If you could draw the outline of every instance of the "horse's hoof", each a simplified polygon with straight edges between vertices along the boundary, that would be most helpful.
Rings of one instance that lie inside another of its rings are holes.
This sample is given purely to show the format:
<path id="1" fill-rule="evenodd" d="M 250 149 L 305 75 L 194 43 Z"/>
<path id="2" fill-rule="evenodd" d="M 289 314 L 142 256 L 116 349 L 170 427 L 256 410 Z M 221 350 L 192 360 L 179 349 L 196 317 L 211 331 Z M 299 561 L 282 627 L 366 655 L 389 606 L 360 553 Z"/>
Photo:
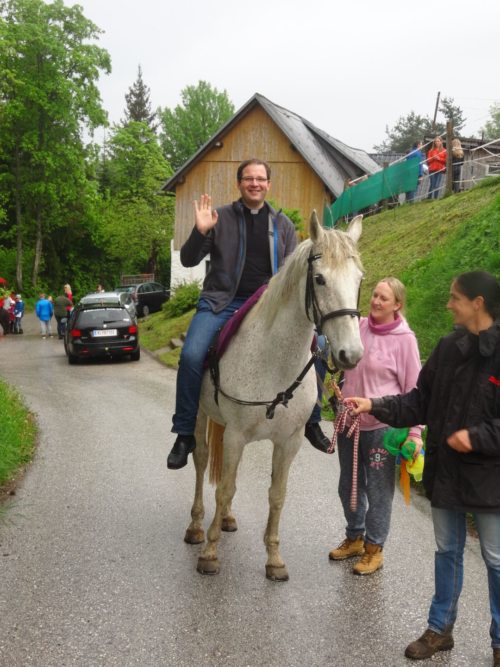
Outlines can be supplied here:
<path id="1" fill-rule="evenodd" d="M 210 560 L 200 557 L 197 564 L 197 571 L 202 574 L 207 575 L 215 575 L 219 573 L 220 569 L 220 565 L 218 559 Z"/>
<path id="2" fill-rule="evenodd" d="M 237 523 L 235 518 L 231 516 L 227 517 L 222 518 L 221 530 L 225 532 L 234 532 L 238 530 L 238 528 Z"/>
<path id="3" fill-rule="evenodd" d="M 266 577 L 273 581 L 281 582 L 288 581 L 289 577 L 286 566 L 279 567 L 268 565 L 266 565 Z"/>
<path id="4" fill-rule="evenodd" d="M 189 544 L 199 544 L 204 542 L 205 538 L 203 529 L 190 529 L 188 528 L 185 533 L 184 541 Z"/>

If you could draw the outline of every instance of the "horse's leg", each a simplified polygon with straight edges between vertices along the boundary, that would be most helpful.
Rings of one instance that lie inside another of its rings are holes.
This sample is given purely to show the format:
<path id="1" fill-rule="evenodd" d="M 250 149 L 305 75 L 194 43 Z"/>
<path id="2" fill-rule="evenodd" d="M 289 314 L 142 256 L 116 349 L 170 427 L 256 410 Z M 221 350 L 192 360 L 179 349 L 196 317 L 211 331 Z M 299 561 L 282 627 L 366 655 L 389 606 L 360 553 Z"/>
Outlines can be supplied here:
<path id="1" fill-rule="evenodd" d="M 196 473 L 195 495 L 191 511 L 191 522 L 185 533 L 184 541 L 191 544 L 198 544 L 204 542 L 204 532 L 202 523 L 204 518 L 203 487 L 204 483 L 204 477 L 208 461 L 208 449 L 206 441 L 206 431 L 207 417 L 200 412 L 198 415 L 195 432 L 196 443 L 196 447 L 193 453 L 193 457 Z"/>
<path id="2" fill-rule="evenodd" d="M 243 450 L 244 444 L 240 437 L 228 433 L 226 428 L 224 439 L 224 455 L 222 476 L 215 493 L 216 501 L 216 509 L 214 518 L 207 532 L 207 541 L 198 560 L 197 571 L 203 574 L 218 574 L 220 567 L 217 554 L 217 549 L 222 527 L 223 518 L 229 516 L 231 504 L 236 490 L 236 474 Z"/>
<path id="3" fill-rule="evenodd" d="M 266 565 L 266 577 L 274 581 L 287 581 L 289 577 L 285 563 L 282 558 L 279 549 L 279 525 L 281 513 L 285 500 L 288 477 L 290 466 L 302 443 L 302 428 L 291 436 L 287 442 L 274 445 L 272 465 L 272 481 L 269 490 L 269 512 L 268 521 L 264 537 L 264 542 L 266 546 L 268 557 Z"/>
<path id="4" fill-rule="evenodd" d="M 233 532 L 237 531 L 238 527 L 236 519 L 232 513 L 231 506 L 231 502 L 227 507 L 226 512 L 222 518 L 221 530 L 225 532 Z"/>

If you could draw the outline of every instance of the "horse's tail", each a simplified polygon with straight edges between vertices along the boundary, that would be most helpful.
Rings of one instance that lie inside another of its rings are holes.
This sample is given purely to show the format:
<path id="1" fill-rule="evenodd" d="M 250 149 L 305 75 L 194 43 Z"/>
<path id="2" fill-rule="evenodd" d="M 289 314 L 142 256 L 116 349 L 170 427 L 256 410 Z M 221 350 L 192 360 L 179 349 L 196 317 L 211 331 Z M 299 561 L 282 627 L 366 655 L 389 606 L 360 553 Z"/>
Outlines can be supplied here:
<path id="1" fill-rule="evenodd" d="M 221 478 L 223 458 L 223 438 L 225 427 L 208 418 L 207 427 L 207 442 L 209 450 L 209 482 L 213 485 L 217 485 Z"/>

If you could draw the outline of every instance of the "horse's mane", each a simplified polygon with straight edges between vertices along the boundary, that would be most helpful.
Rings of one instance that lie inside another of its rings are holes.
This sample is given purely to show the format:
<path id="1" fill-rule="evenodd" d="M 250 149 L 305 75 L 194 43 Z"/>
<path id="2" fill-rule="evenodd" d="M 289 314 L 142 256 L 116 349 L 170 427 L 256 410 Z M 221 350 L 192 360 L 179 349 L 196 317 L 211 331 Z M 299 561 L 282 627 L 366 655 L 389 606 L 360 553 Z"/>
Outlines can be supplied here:
<path id="1" fill-rule="evenodd" d="M 307 270 L 307 261 L 314 243 L 308 238 L 300 244 L 291 255 L 287 257 L 285 263 L 270 281 L 268 287 L 256 305 L 249 314 L 249 318 L 259 316 L 270 324 L 274 319 L 283 302 L 289 299 L 296 291 L 298 283 Z M 320 240 L 315 247 L 315 251 L 322 254 L 322 263 L 328 267 L 339 268 L 349 259 L 353 259 L 361 270 L 362 268 L 360 257 L 355 242 L 344 232 L 337 230 L 324 230 Z"/>

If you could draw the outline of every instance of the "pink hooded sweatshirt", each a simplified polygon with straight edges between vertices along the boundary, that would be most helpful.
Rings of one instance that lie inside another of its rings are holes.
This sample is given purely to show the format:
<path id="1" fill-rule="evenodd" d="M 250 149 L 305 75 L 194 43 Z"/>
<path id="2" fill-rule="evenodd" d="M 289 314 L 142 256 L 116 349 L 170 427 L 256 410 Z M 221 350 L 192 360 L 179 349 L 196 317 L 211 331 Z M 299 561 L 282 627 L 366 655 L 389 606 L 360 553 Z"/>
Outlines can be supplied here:
<path id="1" fill-rule="evenodd" d="M 404 318 L 398 314 L 395 320 L 387 324 L 379 325 L 370 316 L 360 319 L 360 334 L 364 349 L 363 357 L 355 369 L 345 371 L 345 383 L 342 390 L 343 397 L 358 396 L 372 398 L 405 393 L 415 387 L 421 367 L 420 358 L 416 337 Z M 361 414 L 360 428 L 364 431 L 371 431 L 386 426 L 369 414 Z M 421 437 L 422 427 L 418 426 L 410 428 L 410 434 Z"/>

